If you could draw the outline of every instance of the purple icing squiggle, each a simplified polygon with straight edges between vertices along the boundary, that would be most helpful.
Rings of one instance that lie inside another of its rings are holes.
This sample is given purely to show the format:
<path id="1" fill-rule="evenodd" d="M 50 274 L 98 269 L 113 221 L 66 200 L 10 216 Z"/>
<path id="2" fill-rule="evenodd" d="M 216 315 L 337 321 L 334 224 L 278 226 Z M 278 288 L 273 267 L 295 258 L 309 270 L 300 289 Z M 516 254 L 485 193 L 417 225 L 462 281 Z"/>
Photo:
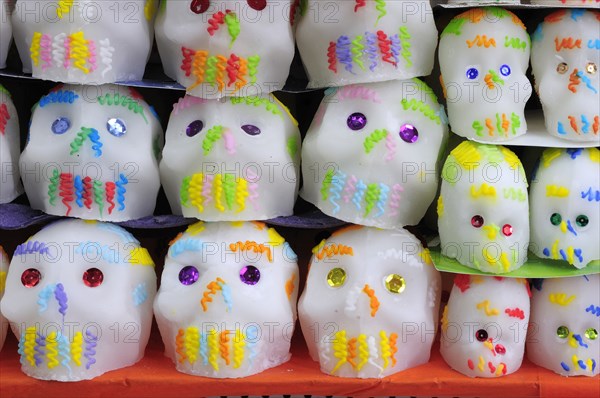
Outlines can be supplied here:
<path id="1" fill-rule="evenodd" d="M 85 349 L 85 353 L 84 355 L 87 360 L 86 369 L 89 370 L 92 365 L 96 363 L 94 356 L 96 355 L 96 350 L 97 342 L 98 338 L 94 334 L 87 330 L 85 340 L 84 338 L 86 344 Z"/>
<path id="2" fill-rule="evenodd" d="M 36 366 L 40 366 L 43 362 L 43 358 L 45 355 L 45 347 L 46 345 L 45 338 L 39 331 L 36 336 L 36 344 L 34 349 L 35 351 L 34 358 Z"/>
<path id="3" fill-rule="evenodd" d="M 353 62 L 351 52 L 351 41 L 348 36 L 343 35 L 338 38 L 337 43 L 336 54 L 340 63 L 344 64 L 346 70 L 352 73 L 352 66 Z"/>
<path id="4" fill-rule="evenodd" d="M 389 37 L 391 44 L 391 52 L 393 56 L 395 64 L 399 64 L 399 56 L 401 49 L 401 43 L 398 34 L 396 34 Z"/>
<path id="5" fill-rule="evenodd" d="M 49 250 L 45 243 L 37 241 L 28 241 L 24 243 L 19 245 L 18 245 L 13 255 L 24 255 L 29 254 L 38 253 L 42 255 L 47 254 Z"/>
<path id="6" fill-rule="evenodd" d="M 369 67 L 372 72 L 374 71 L 377 66 L 378 51 L 377 42 L 377 37 L 375 33 L 369 32 L 365 32 L 366 48 L 366 52 L 368 56 L 371 63 Z"/>
<path id="7" fill-rule="evenodd" d="M 54 294 L 57 301 L 59 305 L 59 312 L 63 315 L 63 319 L 66 315 L 66 312 L 68 308 L 67 301 L 67 296 L 64 287 L 61 283 L 57 283 L 55 291 Z"/>

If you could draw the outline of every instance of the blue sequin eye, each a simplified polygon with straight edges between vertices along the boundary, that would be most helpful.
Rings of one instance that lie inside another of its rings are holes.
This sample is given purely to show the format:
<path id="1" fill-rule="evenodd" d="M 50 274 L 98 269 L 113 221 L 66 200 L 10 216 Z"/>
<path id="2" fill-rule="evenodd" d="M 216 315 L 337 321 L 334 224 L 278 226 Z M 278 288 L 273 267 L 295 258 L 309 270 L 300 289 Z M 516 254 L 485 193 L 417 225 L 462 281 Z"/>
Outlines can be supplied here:
<path id="1" fill-rule="evenodd" d="M 196 135 L 201 132 L 204 126 L 203 122 L 200 120 L 194 120 L 187 126 L 186 130 L 186 134 L 188 137 L 192 137 Z"/>
<path id="2" fill-rule="evenodd" d="M 71 126 L 70 120 L 68 118 L 64 117 L 58 117 L 52 124 L 51 129 L 53 133 L 58 135 L 63 134 L 68 131 Z"/>
<path id="3" fill-rule="evenodd" d="M 467 70 L 466 75 L 468 79 L 472 80 L 476 79 L 479 75 L 479 71 L 476 68 L 472 67 Z"/>
<path id="4" fill-rule="evenodd" d="M 362 113 L 358 112 L 355 112 L 348 116 L 347 120 L 347 124 L 350 129 L 355 131 L 363 129 L 366 125 L 367 124 L 367 120 L 366 116 Z"/>
<path id="5" fill-rule="evenodd" d="M 242 125 L 241 128 L 245 133 L 249 135 L 254 136 L 261 134 L 261 130 L 257 126 L 249 124 L 245 124 L 247 125 Z"/>
<path id="6" fill-rule="evenodd" d="M 126 134 L 127 128 L 125 123 L 122 119 L 118 118 L 112 118 L 107 121 L 107 123 L 106 127 L 108 132 L 112 135 L 116 137 L 120 137 Z"/>
<path id="7" fill-rule="evenodd" d="M 507 65 L 505 64 L 500 67 L 500 73 L 504 76 L 506 77 L 510 75 L 511 73 L 511 68 Z"/>

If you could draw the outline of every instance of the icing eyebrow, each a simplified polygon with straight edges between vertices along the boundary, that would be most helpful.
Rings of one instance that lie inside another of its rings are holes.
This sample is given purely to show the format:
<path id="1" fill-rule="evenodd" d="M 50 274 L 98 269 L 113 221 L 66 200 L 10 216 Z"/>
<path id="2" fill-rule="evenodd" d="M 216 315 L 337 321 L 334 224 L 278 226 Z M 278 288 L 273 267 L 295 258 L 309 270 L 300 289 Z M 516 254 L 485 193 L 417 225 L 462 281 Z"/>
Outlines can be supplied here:
<path id="1" fill-rule="evenodd" d="M 193 239 L 187 238 L 183 239 L 179 238 L 171 246 L 169 250 L 170 257 L 176 257 L 185 252 L 198 252 L 202 251 L 203 242 L 197 239 Z"/>
<path id="2" fill-rule="evenodd" d="M 231 97 L 229 102 L 233 105 L 237 105 L 241 104 L 249 106 L 259 107 L 263 107 L 266 111 L 271 113 L 274 115 L 282 115 L 281 111 L 278 107 L 276 102 L 275 102 L 270 99 L 254 97 Z"/>
<path id="3" fill-rule="evenodd" d="M 476 199 L 482 197 L 482 196 L 496 198 L 497 196 L 495 187 L 486 183 L 484 183 L 479 186 L 475 185 L 476 184 L 471 185 L 470 190 L 470 196 Z"/>
<path id="4" fill-rule="evenodd" d="M 600 190 L 590 187 L 587 191 L 581 191 L 581 199 L 587 200 L 589 202 L 594 202 L 592 201 L 600 202 Z"/>
<path id="5" fill-rule="evenodd" d="M 40 255 L 44 255 L 49 253 L 49 249 L 47 245 L 43 242 L 37 241 L 28 241 L 24 243 L 19 245 L 18 245 L 14 252 L 14 256 L 31 254 L 35 253 L 39 253 Z"/>
<path id="6" fill-rule="evenodd" d="M 336 256 L 342 256 L 346 255 L 353 256 L 353 248 L 342 244 L 330 243 L 326 243 L 326 240 L 322 240 L 320 244 L 313 248 L 312 252 L 318 260 L 322 260 L 324 258 L 330 258 Z"/>
<path id="7" fill-rule="evenodd" d="M 234 252 L 239 251 L 243 252 L 244 251 L 251 251 L 255 253 L 260 254 L 266 253 L 267 258 L 269 262 L 272 262 L 273 260 L 271 249 L 268 245 L 260 244 L 255 241 L 247 241 L 243 242 L 239 241 L 235 243 L 230 243 L 228 246 L 230 250 Z"/>
<path id="8" fill-rule="evenodd" d="M 58 103 L 67 103 L 71 104 L 75 102 L 79 97 L 76 93 L 70 90 L 64 90 L 60 89 L 49 93 L 41 98 L 37 105 L 42 108 L 49 104 Z"/>
<path id="9" fill-rule="evenodd" d="M 567 197 L 571 194 L 570 193 L 569 189 L 563 186 L 553 185 L 547 185 L 546 188 L 546 196 L 549 197 Z"/>
<path id="10" fill-rule="evenodd" d="M 186 95 L 178 100 L 178 102 L 173 105 L 173 115 L 177 115 L 179 112 L 189 108 L 195 105 L 207 103 L 207 100 L 197 97 Z"/>
<path id="11" fill-rule="evenodd" d="M 343 101 L 349 99 L 360 99 L 369 101 L 378 104 L 382 102 L 379 96 L 376 91 L 370 88 L 363 86 L 345 86 L 337 90 L 336 94 L 339 101 Z"/>
<path id="12" fill-rule="evenodd" d="M 145 115 L 143 106 L 138 101 L 131 97 L 126 95 L 122 95 L 118 93 L 113 94 L 106 94 L 97 98 L 99 104 L 103 106 L 120 106 L 126 108 L 132 112 L 141 116 L 142 116 L 147 125 L 148 121 Z"/>

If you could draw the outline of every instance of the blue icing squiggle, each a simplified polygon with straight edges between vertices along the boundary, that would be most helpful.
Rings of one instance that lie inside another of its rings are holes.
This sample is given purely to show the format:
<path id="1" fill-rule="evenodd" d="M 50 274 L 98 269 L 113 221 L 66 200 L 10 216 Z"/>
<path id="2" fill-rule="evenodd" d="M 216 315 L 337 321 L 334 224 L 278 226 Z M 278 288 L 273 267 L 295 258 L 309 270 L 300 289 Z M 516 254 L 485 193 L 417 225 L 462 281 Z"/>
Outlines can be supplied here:
<path id="1" fill-rule="evenodd" d="M 140 283 L 140 284 L 136 286 L 133 292 L 133 298 L 135 307 L 136 306 L 138 306 L 144 303 L 148 299 L 148 295 L 147 288 L 145 283 Z"/>
<path id="2" fill-rule="evenodd" d="M 91 132 L 88 137 L 92 143 L 92 148 L 95 152 L 94 156 L 99 158 L 102 154 L 102 150 L 101 149 L 103 145 L 100 140 L 100 136 L 97 130 L 92 128 L 91 127 Z"/>
<path id="3" fill-rule="evenodd" d="M 51 297 L 53 296 L 56 285 L 52 284 L 50 284 L 46 286 L 39 292 L 38 296 L 38 300 L 37 303 L 39 308 L 38 309 L 39 313 L 42 313 L 46 311 L 48 307 L 48 303 Z"/>
<path id="4" fill-rule="evenodd" d="M 218 282 L 218 283 L 222 290 L 222 293 L 224 301 L 227 307 L 227 312 L 231 312 L 232 308 L 232 299 L 231 290 L 229 286 L 226 283 L 222 282 Z"/>
<path id="5" fill-rule="evenodd" d="M 76 175 L 74 179 L 74 185 L 76 198 L 75 201 L 76 203 L 80 208 L 83 207 L 83 199 L 84 187 L 81 176 L 77 175 Z"/>
<path id="6" fill-rule="evenodd" d="M 123 211 L 125 208 L 125 196 L 126 190 L 125 185 L 129 184 L 128 183 L 128 179 L 122 174 L 120 174 L 119 179 L 119 180 L 115 182 L 116 188 L 117 186 L 116 193 L 117 202 L 119 205 L 118 211 Z"/>
<path id="7" fill-rule="evenodd" d="M 170 248 L 169 252 L 172 257 L 176 257 L 186 251 L 200 252 L 202 249 L 203 242 L 197 239 L 183 238 L 185 239 L 180 239 L 175 242 Z"/>
<path id="8" fill-rule="evenodd" d="M 38 102 L 39 107 L 43 107 L 49 104 L 54 103 L 67 103 L 71 104 L 80 97 L 71 90 L 58 90 L 53 92 L 52 92 L 45 96 L 40 99 L 39 104 Z"/>

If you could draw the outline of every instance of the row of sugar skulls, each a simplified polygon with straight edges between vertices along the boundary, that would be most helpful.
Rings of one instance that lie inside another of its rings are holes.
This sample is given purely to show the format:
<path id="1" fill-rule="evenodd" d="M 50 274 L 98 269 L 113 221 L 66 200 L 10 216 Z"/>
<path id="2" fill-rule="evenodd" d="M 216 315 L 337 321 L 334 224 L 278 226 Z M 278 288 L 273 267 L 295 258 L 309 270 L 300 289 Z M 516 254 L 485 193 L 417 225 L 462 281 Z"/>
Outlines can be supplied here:
<path id="1" fill-rule="evenodd" d="M 404 230 L 393 231 L 357 226 L 344 228 L 315 246 L 304 291 L 296 309 L 299 281 L 297 256 L 277 231 L 260 223 L 195 223 L 171 242 L 157 295 L 152 258 L 126 230 L 111 224 L 78 220 L 63 220 L 47 226 L 16 249 L 6 277 L 6 291 L 0 307 L 18 338 L 22 370 L 28 375 L 39 379 L 70 381 L 94 378 L 105 372 L 134 364 L 142 358 L 148 339 L 153 307 L 166 352 L 179 372 L 200 376 L 223 378 L 248 376 L 289 361 L 290 340 L 297 315 L 310 353 L 324 373 L 342 377 L 379 378 L 427 363 L 438 328 L 441 280 L 420 240 Z M 471 377 L 498 377 L 518 371 L 523 357 L 528 325 L 534 329 L 527 339 L 529 359 L 562 375 L 598 375 L 600 357 L 598 337 L 600 326 L 600 275 L 547 280 L 536 283 L 530 311 L 530 290 L 526 280 L 484 276 L 457 275 L 441 320 L 441 354 L 451 367 Z"/>

